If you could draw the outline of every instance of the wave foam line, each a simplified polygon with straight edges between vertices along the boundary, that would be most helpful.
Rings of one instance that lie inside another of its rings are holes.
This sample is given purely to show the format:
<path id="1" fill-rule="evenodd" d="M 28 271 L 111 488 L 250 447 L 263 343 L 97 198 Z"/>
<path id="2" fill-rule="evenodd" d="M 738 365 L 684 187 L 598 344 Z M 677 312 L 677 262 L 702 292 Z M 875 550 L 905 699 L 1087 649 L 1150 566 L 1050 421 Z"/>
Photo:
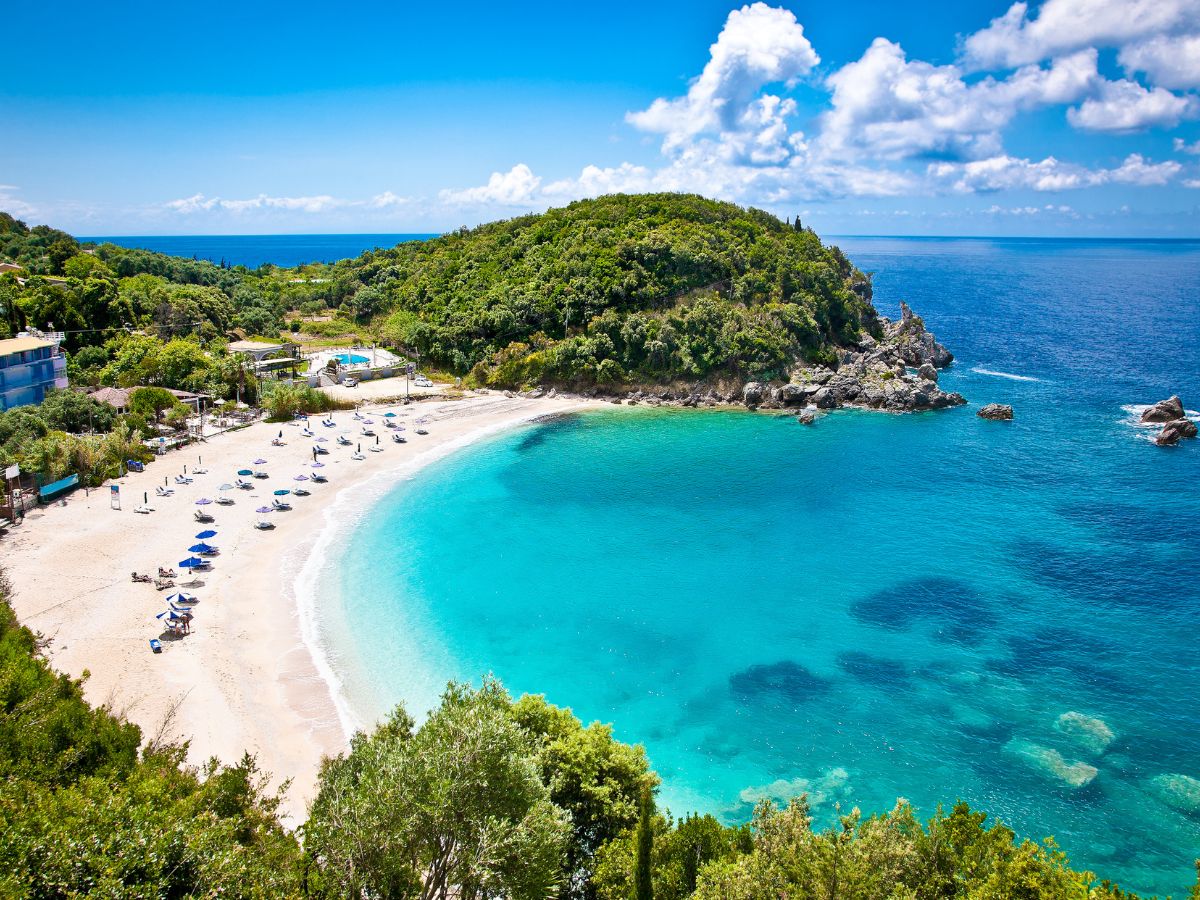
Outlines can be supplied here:
<path id="1" fill-rule="evenodd" d="M 978 374 L 1025 382 L 1038 382 L 1042 380 L 1039 378 L 1000 371 L 987 369 L 979 367 L 975 367 L 970 370 Z"/>

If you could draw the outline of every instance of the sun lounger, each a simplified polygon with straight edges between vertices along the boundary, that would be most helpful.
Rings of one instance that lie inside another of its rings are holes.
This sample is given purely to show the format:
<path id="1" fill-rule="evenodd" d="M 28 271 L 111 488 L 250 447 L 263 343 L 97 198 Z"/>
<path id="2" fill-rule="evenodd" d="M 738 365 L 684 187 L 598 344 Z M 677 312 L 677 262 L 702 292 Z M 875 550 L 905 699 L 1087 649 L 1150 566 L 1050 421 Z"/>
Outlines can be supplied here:
<path id="1" fill-rule="evenodd" d="M 134 510 L 135 513 L 144 514 L 148 514 L 155 511 L 154 508 L 147 505 L 142 504 L 135 507 Z"/>
<path id="2" fill-rule="evenodd" d="M 274 524 L 269 521 L 265 520 L 261 520 L 256 523 L 255 528 L 261 530 L 269 530 L 275 528 Z"/>
<path id="3" fill-rule="evenodd" d="M 157 590 L 162 591 L 174 587 L 175 583 L 172 579 L 168 578 L 155 579 L 154 583 Z"/>
<path id="4" fill-rule="evenodd" d="M 193 479 L 182 475 L 177 475 L 175 478 L 175 483 L 183 485 L 190 484 L 193 482 Z"/>
<path id="5" fill-rule="evenodd" d="M 255 471 L 253 475 L 254 479 L 265 479 L 269 478 L 269 474 L 264 471 Z"/>
<path id="6" fill-rule="evenodd" d="M 356 451 L 351 457 L 351 459 L 356 460 L 365 460 L 365 455 L 360 452 Z"/>
<path id="7" fill-rule="evenodd" d="M 287 511 L 292 509 L 291 505 L 285 502 L 282 502 L 276 499 L 273 503 L 273 509 L 280 511 Z"/>
<path id="8" fill-rule="evenodd" d="M 254 485 L 250 482 L 244 480 L 239 477 L 236 481 L 236 486 L 241 489 L 253 489 Z"/>
<path id="9" fill-rule="evenodd" d="M 194 521 L 201 523 L 211 523 L 214 521 L 214 517 L 206 513 L 198 511 L 194 515 Z"/>
<path id="10" fill-rule="evenodd" d="M 379 445 L 373 445 L 368 448 L 368 451 L 378 453 L 383 451 L 383 447 Z"/>
<path id="11" fill-rule="evenodd" d="M 155 496 L 162 497 L 168 497 L 173 495 L 174 491 L 172 489 L 160 486 L 155 487 Z"/>

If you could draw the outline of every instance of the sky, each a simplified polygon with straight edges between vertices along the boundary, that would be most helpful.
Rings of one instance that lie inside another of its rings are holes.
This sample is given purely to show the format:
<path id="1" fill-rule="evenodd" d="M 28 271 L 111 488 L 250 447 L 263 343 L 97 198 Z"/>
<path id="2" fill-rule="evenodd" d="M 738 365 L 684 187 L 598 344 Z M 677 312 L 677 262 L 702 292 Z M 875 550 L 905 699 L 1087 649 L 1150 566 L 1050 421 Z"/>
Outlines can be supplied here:
<path id="1" fill-rule="evenodd" d="M 108 8 L 74 3 L 17 4 L 4 15 L 6 64 L 0 70 L 0 211 L 83 235 L 436 232 L 539 210 L 614 191 L 690 191 L 795 217 L 825 234 L 1025 235 L 1200 238 L 1200 0 L 1047 0 L 1025 3 L 930 0 L 920 6 L 881 0 L 787 3 L 676 2 L 383 4 L 129 2 Z"/>

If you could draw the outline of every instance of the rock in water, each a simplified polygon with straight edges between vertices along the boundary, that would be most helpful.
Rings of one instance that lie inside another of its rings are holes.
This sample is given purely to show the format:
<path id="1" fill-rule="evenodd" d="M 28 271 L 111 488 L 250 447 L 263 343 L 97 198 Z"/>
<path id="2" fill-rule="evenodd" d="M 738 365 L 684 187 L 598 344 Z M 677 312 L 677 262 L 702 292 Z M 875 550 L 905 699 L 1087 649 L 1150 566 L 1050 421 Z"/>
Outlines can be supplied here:
<path id="1" fill-rule="evenodd" d="M 938 382 L 938 374 L 936 368 L 929 362 L 925 362 L 919 367 L 918 376 L 922 379 L 934 382 Z"/>
<path id="2" fill-rule="evenodd" d="M 1179 396 L 1174 395 L 1167 399 L 1157 402 L 1143 412 L 1140 421 L 1145 423 L 1168 422 L 1184 418 L 1184 407 Z"/>
<path id="3" fill-rule="evenodd" d="M 1076 740 L 1082 746 L 1096 754 L 1102 754 L 1115 739 L 1115 735 L 1111 728 L 1101 719 L 1072 711 L 1060 715 L 1055 723 L 1055 729 Z"/>
<path id="4" fill-rule="evenodd" d="M 1020 758 L 1030 766 L 1056 778 L 1068 785 L 1077 788 L 1085 786 L 1093 781 L 1099 773 L 1095 766 L 1079 761 L 1068 763 L 1058 751 L 1027 741 L 1014 739 L 1004 746 L 1006 751 Z"/>
<path id="5" fill-rule="evenodd" d="M 1155 439 L 1155 443 L 1160 446 L 1169 446 L 1177 444 L 1182 438 L 1195 438 L 1198 433 L 1196 424 L 1184 418 L 1180 418 L 1166 423 Z"/>
<path id="6" fill-rule="evenodd" d="M 981 418 L 992 420 L 1013 420 L 1013 410 L 1011 406 L 997 403 L 992 403 L 984 406 L 978 410 L 977 415 Z"/>
<path id="7" fill-rule="evenodd" d="M 1149 785 L 1154 794 L 1164 803 L 1183 812 L 1193 814 L 1200 813 L 1200 779 L 1178 773 L 1155 776 L 1149 780 Z"/>
<path id="8" fill-rule="evenodd" d="M 803 410 L 797 417 L 797 422 L 804 425 L 811 425 L 815 423 L 816 416 L 814 412 L 810 410 Z"/>

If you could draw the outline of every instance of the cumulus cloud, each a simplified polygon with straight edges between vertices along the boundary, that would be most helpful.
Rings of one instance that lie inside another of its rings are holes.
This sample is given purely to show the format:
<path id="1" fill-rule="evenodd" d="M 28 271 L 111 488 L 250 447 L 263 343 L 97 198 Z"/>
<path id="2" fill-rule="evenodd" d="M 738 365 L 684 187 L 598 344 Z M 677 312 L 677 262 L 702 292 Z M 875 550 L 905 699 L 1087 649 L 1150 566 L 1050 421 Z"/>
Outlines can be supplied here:
<path id="1" fill-rule="evenodd" d="M 658 98 L 645 110 L 627 113 L 626 120 L 640 130 L 665 135 L 664 148 L 668 151 L 685 143 L 691 137 L 706 132 L 779 132 L 783 118 L 794 112 L 794 104 L 772 95 L 757 96 L 765 85 L 790 82 L 810 72 L 821 60 L 803 32 L 803 28 L 790 11 L 757 2 L 730 13 L 716 42 L 710 48 L 710 57 L 699 77 L 692 83 L 686 95 L 675 99 Z M 778 162 L 776 142 L 769 133 L 761 140 L 770 147 L 768 162 Z"/>
<path id="2" fill-rule="evenodd" d="M 824 117 L 820 141 L 829 151 L 865 153 L 895 159 L 918 156 L 968 159 L 992 156 L 1001 150 L 1001 131 L 1021 110 L 1076 101 L 1098 81 L 1096 51 L 1085 50 L 1054 61 L 1047 69 L 1036 64 L 1023 67 L 1006 80 L 985 79 L 969 85 L 957 65 L 936 66 L 920 60 L 909 60 L 900 45 L 878 37 L 859 60 L 845 65 L 826 80 L 832 90 L 831 109 Z"/>
<path id="3" fill-rule="evenodd" d="M 390 191 L 385 191 L 372 197 L 365 205 L 373 209 L 381 209 L 406 205 L 411 202 L 410 198 L 399 196 Z"/>
<path id="4" fill-rule="evenodd" d="M 1189 144 L 1182 138 L 1174 138 L 1173 146 L 1175 151 L 1193 155 L 1200 155 L 1200 139 L 1193 143 Z"/>
<path id="5" fill-rule="evenodd" d="M 1045 0 L 1035 16 L 1030 17 L 1028 3 L 1014 3 L 1005 14 L 993 20 L 989 26 L 967 37 L 963 43 L 964 61 L 976 69 L 1006 69 L 1028 64 L 1085 48 L 1122 46 L 1140 39 L 1194 28 L 1200 17 L 1200 0 Z"/>
<path id="6" fill-rule="evenodd" d="M 1037 162 L 1005 155 L 960 164 L 950 163 L 932 164 L 927 171 L 931 179 L 958 193 L 981 193 L 1019 189 L 1027 189 L 1041 192 L 1070 190 L 1114 183 L 1142 186 L 1160 186 L 1168 183 L 1182 171 L 1182 165 L 1172 161 L 1154 163 L 1135 153 L 1127 156 L 1120 166 L 1109 169 L 1093 169 L 1061 161 L 1051 156 Z"/>
<path id="7" fill-rule="evenodd" d="M 1071 125 L 1084 130 L 1115 133 L 1126 133 L 1144 130 L 1154 127 L 1174 127 L 1184 118 L 1195 116 L 1197 112 L 1197 98 L 1179 96 L 1160 87 L 1148 89 L 1133 80 L 1105 81 L 1097 95 L 1086 100 L 1079 106 L 1068 110 L 1067 117 Z"/>
<path id="8" fill-rule="evenodd" d="M 1128 73 L 1145 73 L 1153 84 L 1166 88 L 1183 89 L 1200 87 L 1200 33 L 1179 36 L 1159 35 L 1148 40 L 1123 47 L 1118 54 L 1118 60 Z"/>
<path id="9" fill-rule="evenodd" d="M 442 202 L 459 205 L 477 205 L 526 206 L 535 201 L 536 193 L 541 181 L 525 163 L 519 163 L 506 173 L 493 172 L 486 185 L 457 190 L 446 189 L 439 192 L 439 198 Z"/>
<path id="10" fill-rule="evenodd" d="M 274 197 L 263 194 L 247 199 L 224 199 L 217 197 L 207 197 L 200 192 L 189 197 L 170 201 L 165 204 L 166 208 L 184 214 L 207 212 L 218 209 L 241 213 L 257 210 L 279 210 L 315 213 L 326 211 L 345 203 L 329 195 L 294 197 Z"/>

